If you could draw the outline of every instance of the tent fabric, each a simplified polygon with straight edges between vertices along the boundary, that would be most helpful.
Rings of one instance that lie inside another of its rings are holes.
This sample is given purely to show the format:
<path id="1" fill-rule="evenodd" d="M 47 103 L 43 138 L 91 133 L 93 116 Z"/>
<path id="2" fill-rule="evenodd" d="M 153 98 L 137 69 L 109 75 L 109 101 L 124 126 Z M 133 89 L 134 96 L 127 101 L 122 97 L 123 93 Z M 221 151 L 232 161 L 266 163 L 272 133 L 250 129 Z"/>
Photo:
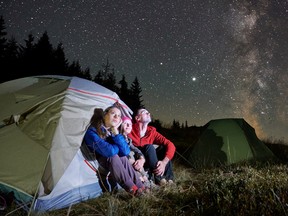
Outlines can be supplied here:
<path id="1" fill-rule="evenodd" d="M 43 211 L 47 211 L 47 210 L 63 208 L 82 201 L 97 197 L 102 193 L 95 171 L 86 164 L 85 159 L 82 154 L 80 149 L 78 150 L 76 155 L 73 159 L 55 187 L 50 194 L 41 196 L 43 192 L 43 187 L 39 192 L 40 197 L 36 200 L 34 208 Z M 78 185 L 83 185 L 79 189 Z"/>
<path id="2" fill-rule="evenodd" d="M 94 171 L 87 164 L 80 150 L 83 137 L 95 108 L 100 108 L 104 109 L 116 102 L 120 104 L 125 115 L 130 116 L 132 112 L 126 104 L 119 98 L 117 94 L 102 86 L 87 80 L 75 77 L 53 76 L 33 76 L 10 81 L 0 84 L 0 118 L 1 122 L 0 129 L 0 191 L 5 192 L 14 191 L 15 198 L 21 203 L 33 202 L 33 197 L 37 197 L 33 206 L 35 210 L 49 210 L 62 207 L 72 203 L 94 197 L 99 196 L 98 180 Z M 93 192 L 89 192 L 90 188 L 96 188 Z M 78 170 L 74 167 L 80 166 Z M 49 203 L 50 207 L 45 204 Z"/>
<path id="3" fill-rule="evenodd" d="M 264 161 L 270 158 L 271 159 L 275 157 L 268 147 L 262 142 L 258 138 L 253 127 L 247 123 L 244 119 L 217 119 L 209 121 L 204 127 L 204 129 L 195 145 L 188 153 L 187 157 L 192 166 L 197 167 L 212 167 L 222 165 L 228 165 L 242 162 L 257 161 Z"/>

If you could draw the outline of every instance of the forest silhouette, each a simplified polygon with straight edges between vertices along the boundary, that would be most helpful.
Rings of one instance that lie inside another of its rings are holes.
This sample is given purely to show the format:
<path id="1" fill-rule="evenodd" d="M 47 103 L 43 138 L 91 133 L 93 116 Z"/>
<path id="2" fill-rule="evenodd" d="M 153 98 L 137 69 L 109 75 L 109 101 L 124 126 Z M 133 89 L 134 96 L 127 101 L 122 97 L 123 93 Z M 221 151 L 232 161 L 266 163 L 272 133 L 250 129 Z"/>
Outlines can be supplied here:
<path id="1" fill-rule="evenodd" d="M 144 107 L 142 96 L 142 90 L 137 75 L 129 88 L 124 73 L 121 80 L 117 81 L 113 67 L 108 58 L 106 62 L 102 64 L 102 67 L 94 77 L 92 77 L 89 67 L 83 70 L 78 60 L 69 63 L 65 55 L 63 44 L 59 42 L 55 49 L 50 41 L 47 31 L 46 30 L 37 42 L 31 32 L 24 41 L 24 45 L 20 45 L 13 36 L 8 39 L 4 19 L 2 15 L 0 18 L 0 66 L 1 70 L 0 83 L 20 78 L 31 76 L 48 75 L 52 75 L 75 76 L 89 80 L 101 85 L 117 93 L 119 96 L 133 111 L 138 108 Z"/>
<path id="2" fill-rule="evenodd" d="M 137 75 L 134 79 L 130 86 L 129 85 L 126 80 L 125 74 L 122 74 L 121 80 L 118 81 L 116 77 L 114 68 L 112 63 L 110 63 L 108 57 L 94 77 L 92 74 L 89 67 L 88 67 L 83 70 L 78 60 L 74 60 L 70 64 L 65 55 L 63 44 L 60 41 L 55 48 L 51 43 L 47 31 L 44 32 L 40 38 L 36 41 L 34 37 L 31 33 L 24 40 L 23 45 L 17 42 L 13 36 L 8 39 L 6 29 L 4 17 L 0 15 L 0 66 L 1 72 L 0 79 L 0 83 L 20 78 L 32 76 L 50 75 L 75 76 L 89 80 L 101 85 L 117 93 L 120 98 L 127 104 L 134 113 L 139 108 L 145 108 L 145 107 L 142 97 L 142 90 Z M 178 131 L 182 129 L 188 130 L 188 125 L 186 121 L 180 125 L 179 121 L 174 119 L 171 125 L 171 129 L 174 131 Z M 161 130 L 162 129 L 162 122 L 158 119 L 153 119 L 152 125 Z"/>

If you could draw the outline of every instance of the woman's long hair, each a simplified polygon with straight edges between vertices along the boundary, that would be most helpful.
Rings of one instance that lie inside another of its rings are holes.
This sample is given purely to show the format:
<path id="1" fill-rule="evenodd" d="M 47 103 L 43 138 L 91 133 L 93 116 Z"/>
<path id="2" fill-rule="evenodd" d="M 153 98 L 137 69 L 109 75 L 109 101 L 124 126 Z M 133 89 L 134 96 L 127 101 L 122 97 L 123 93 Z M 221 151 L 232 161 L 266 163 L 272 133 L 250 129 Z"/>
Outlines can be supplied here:
<path id="1" fill-rule="evenodd" d="M 90 125 L 94 127 L 95 128 L 98 135 L 102 138 L 104 138 L 106 135 L 106 131 L 101 129 L 101 127 L 104 123 L 104 111 L 100 108 L 95 108 L 94 111 L 93 115 L 90 121 Z"/>
<path id="2" fill-rule="evenodd" d="M 115 108 L 120 109 L 116 106 L 114 105 L 105 109 L 104 111 L 100 108 L 95 108 L 94 111 L 93 115 L 90 121 L 90 125 L 94 127 L 95 128 L 97 133 L 101 138 L 105 138 L 107 135 L 107 131 L 102 129 L 102 125 L 106 125 L 104 123 L 104 116 L 113 108 Z"/>

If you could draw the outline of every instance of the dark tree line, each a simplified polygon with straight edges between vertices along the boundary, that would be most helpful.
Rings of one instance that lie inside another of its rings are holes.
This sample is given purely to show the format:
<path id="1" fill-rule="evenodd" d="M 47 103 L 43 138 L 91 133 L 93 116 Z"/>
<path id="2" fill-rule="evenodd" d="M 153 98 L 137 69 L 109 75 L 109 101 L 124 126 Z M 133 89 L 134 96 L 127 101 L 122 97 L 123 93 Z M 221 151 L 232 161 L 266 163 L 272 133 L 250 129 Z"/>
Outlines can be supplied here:
<path id="1" fill-rule="evenodd" d="M 62 43 L 59 43 L 55 49 L 51 43 L 47 32 L 44 32 L 42 36 L 36 42 L 32 34 L 27 35 L 29 36 L 24 41 L 24 45 L 20 45 L 13 36 L 9 39 L 6 38 L 7 32 L 4 30 L 6 29 L 3 17 L 1 15 L 0 20 L 0 63 L 1 71 L 0 82 L 2 82 L 28 76 L 39 75 L 57 75 L 76 76 L 87 79 L 91 80 L 92 79 L 89 68 L 82 70 L 80 65 L 78 61 L 73 61 L 70 65 L 68 61 L 65 56 L 64 49 Z"/>
<path id="2" fill-rule="evenodd" d="M 63 44 L 61 42 L 55 47 L 51 44 L 47 31 L 36 41 L 31 33 L 28 36 L 24 41 L 24 45 L 19 44 L 14 37 L 8 39 L 4 20 L 2 16 L 0 16 L 0 68 L 1 72 L 0 79 L 0 83 L 19 78 L 38 75 L 54 75 L 75 76 L 89 80 L 99 84 L 117 93 L 121 99 L 131 108 L 134 113 L 139 108 L 144 108 L 142 97 L 142 90 L 137 75 L 129 87 L 124 74 L 123 74 L 120 81 L 117 81 L 114 68 L 107 58 L 106 63 L 103 63 L 101 68 L 93 78 L 89 68 L 82 69 L 78 61 L 74 61 L 70 64 L 65 56 Z M 186 129 L 188 126 L 186 120 L 185 124 L 180 125 L 180 123 L 174 119 L 171 129 L 175 130 L 182 129 Z M 162 123 L 157 119 L 151 123 L 153 125 L 160 129 L 162 128 Z"/>
<path id="3" fill-rule="evenodd" d="M 0 69 L 1 67 L 0 83 L 11 80 L 24 77 L 38 75 L 54 75 L 75 76 L 93 81 L 117 93 L 122 100 L 134 111 L 138 108 L 144 107 L 141 93 L 142 91 L 137 77 L 136 76 L 130 87 L 126 81 L 125 75 L 123 75 L 121 80 L 117 81 L 115 74 L 114 69 L 107 58 L 107 61 L 98 72 L 94 78 L 91 75 L 89 67 L 84 70 L 83 71 L 78 61 L 73 61 L 70 65 L 65 56 L 64 48 L 62 43 L 59 43 L 55 49 L 51 43 L 47 32 L 44 32 L 37 42 L 31 33 L 24 41 L 24 45 L 20 45 L 13 36 L 8 40 L 4 19 L 1 15 L 0 20 Z"/>
<path id="4" fill-rule="evenodd" d="M 174 119 L 172 123 L 172 127 L 170 128 L 178 130 L 176 129 L 187 129 L 188 127 L 188 123 L 186 119 L 185 124 L 185 126 L 183 122 L 180 127 L 180 122 L 179 121 Z"/>

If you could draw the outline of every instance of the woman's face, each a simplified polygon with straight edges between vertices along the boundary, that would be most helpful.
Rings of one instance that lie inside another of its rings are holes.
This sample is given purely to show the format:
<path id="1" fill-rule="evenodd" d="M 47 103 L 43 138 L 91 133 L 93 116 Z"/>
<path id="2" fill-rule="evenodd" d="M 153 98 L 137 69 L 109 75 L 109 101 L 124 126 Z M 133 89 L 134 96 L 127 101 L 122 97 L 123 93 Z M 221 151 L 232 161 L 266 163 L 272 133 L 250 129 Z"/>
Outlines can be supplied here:
<path id="1" fill-rule="evenodd" d="M 104 123 L 107 128 L 115 127 L 118 126 L 121 120 L 121 112 L 118 108 L 114 107 L 112 108 L 105 114 L 104 119 Z"/>
<path id="2" fill-rule="evenodd" d="M 123 134 L 127 135 L 131 132 L 132 128 L 132 124 L 131 120 L 127 120 L 129 119 L 125 120 L 122 124 L 123 132 Z"/>

